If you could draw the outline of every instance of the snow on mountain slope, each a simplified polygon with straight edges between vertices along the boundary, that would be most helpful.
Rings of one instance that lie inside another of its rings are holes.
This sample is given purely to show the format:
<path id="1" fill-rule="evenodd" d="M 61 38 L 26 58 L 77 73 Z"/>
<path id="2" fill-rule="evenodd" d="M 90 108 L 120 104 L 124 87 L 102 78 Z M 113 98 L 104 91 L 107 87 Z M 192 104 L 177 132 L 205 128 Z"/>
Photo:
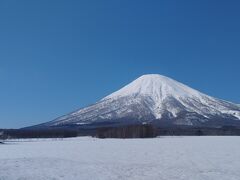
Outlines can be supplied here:
<path id="1" fill-rule="evenodd" d="M 95 104 L 56 119 L 43 125 L 49 126 L 72 125 L 72 124 L 79 125 L 107 122 L 137 123 L 150 122 L 160 122 L 167 121 L 176 125 L 200 125 L 205 123 L 212 122 L 217 125 L 219 121 L 222 125 L 226 124 L 228 125 L 239 120 L 240 120 L 240 107 L 238 105 L 211 97 L 189 87 L 170 78 L 156 74 L 150 74 L 148 75 L 144 75 L 134 81 L 121 89 L 104 98 Z"/>
<path id="2" fill-rule="evenodd" d="M 164 76 L 156 74 L 151 74 L 147 75 L 144 75 L 139 78 L 128 85 L 124 87 L 118 91 L 108 96 L 103 99 L 116 98 L 123 96 L 129 96 L 134 94 L 136 95 L 140 94 L 143 95 L 147 95 L 151 96 L 154 101 L 162 101 L 162 100 L 170 95 L 177 97 L 185 97 L 196 96 L 200 97 L 201 92 L 200 94 L 199 92 L 184 85 L 174 80 Z"/>

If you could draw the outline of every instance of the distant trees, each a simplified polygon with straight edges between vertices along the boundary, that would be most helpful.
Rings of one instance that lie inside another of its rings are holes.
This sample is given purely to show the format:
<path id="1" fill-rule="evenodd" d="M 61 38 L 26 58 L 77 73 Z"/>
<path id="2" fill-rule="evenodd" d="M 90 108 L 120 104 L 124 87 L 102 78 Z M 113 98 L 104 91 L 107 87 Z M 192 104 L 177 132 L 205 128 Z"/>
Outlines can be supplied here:
<path id="1" fill-rule="evenodd" d="M 199 129 L 199 130 L 196 131 L 195 135 L 198 136 L 203 136 L 203 131 Z"/>
<path id="2" fill-rule="evenodd" d="M 229 127 L 231 126 L 218 128 L 200 127 L 181 126 L 169 127 L 155 127 L 151 125 L 129 125 L 131 126 L 114 127 L 100 128 L 96 129 L 96 133 L 95 136 L 99 138 L 150 138 L 158 136 L 203 136 L 210 135 L 208 136 L 224 135 L 222 136 L 231 135 L 240 136 L 240 128 L 234 127 Z"/>
<path id="3" fill-rule="evenodd" d="M 2 136 L 3 138 L 7 136 L 9 138 L 15 139 L 22 138 L 63 138 L 74 137 L 78 136 L 78 132 L 74 130 L 66 129 L 56 129 L 52 128 L 54 129 L 15 129 L 5 130 L 5 135 L 3 134 Z M 0 134 L 0 138 L 1 140 L 1 136 Z"/>
<path id="4" fill-rule="evenodd" d="M 143 125 L 134 125 L 122 126 L 95 128 L 78 128 L 72 127 L 62 128 L 64 127 L 58 128 L 30 129 L 0 129 L 0 143 L 3 144 L 5 139 L 33 138 L 62 138 L 82 136 L 91 136 L 101 138 L 152 138 L 158 136 L 195 136 L 218 135 L 231 135 L 240 136 L 240 128 L 236 127 L 226 126 L 228 127 L 214 128 L 201 127 L 181 126 L 177 126 L 161 127 L 148 124 Z"/>
<path id="5" fill-rule="evenodd" d="M 153 126 L 149 125 L 129 125 L 131 126 L 117 127 L 101 128 L 97 130 L 96 135 L 96 137 L 101 138 L 149 138 L 156 137 L 157 135 L 157 131 Z"/>

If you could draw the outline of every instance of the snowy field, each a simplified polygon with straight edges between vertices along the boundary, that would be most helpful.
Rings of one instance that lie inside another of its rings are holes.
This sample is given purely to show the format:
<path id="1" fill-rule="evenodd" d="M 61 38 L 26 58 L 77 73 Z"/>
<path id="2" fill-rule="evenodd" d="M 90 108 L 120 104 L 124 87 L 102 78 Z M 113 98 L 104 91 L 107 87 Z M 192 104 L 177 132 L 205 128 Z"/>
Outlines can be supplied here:
<path id="1" fill-rule="evenodd" d="M 31 140 L 13 141 L 0 146 L 0 180 L 101 180 L 200 180 L 240 180 L 240 137 L 166 137 L 151 139 L 130 139 L 126 140 L 116 139 L 98 139 L 87 137 L 82 138 L 78 138 L 59 140 Z"/>

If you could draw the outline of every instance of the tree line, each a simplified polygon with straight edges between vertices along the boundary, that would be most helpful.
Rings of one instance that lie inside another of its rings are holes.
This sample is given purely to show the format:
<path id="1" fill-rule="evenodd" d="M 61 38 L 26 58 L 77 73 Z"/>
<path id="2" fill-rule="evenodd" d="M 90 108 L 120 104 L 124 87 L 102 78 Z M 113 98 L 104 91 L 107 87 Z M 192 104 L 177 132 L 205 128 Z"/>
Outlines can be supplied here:
<path id="1" fill-rule="evenodd" d="M 110 128 L 112 127 L 106 128 L 101 128 L 97 129 L 96 133 L 96 137 L 101 138 L 152 138 L 157 136 L 157 129 L 151 125 L 131 125 L 127 126 L 117 127 Z"/>
<path id="2" fill-rule="evenodd" d="M 195 127 L 184 126 L 166 127 L 157 127 L 150 124 L 144 125 L 133 125 L 114 127 L 90 128 L 91 129 L 81 128 L 59 128 L 37 129 L 16 129 L 0 130 L 0 143 L 3 143 L 4 139 L 8 139 L 31 138 L 64 138 L 82 136 L 90 136 L 100 138 L 152 138 L 158 136 L 210 136 L 215 136 L 219 135 L 228 136 L 226 135 L 232 136 L 230 135 L 240 136 L 240 129 L 232 126 L 226 126 L 219 128 Z"/>
<path id="3" fill-rule="evenodd" d="M 64 129 L 26 129 L 7 129 L 9 130 L 4 130 L 0 131 L 1 132 L 3 132 L 0 135 L 0 139 L 11 139 L 28 138 L 61 138 L 76 137 L 78 136 L 78 132 L 76 130 Z"/>

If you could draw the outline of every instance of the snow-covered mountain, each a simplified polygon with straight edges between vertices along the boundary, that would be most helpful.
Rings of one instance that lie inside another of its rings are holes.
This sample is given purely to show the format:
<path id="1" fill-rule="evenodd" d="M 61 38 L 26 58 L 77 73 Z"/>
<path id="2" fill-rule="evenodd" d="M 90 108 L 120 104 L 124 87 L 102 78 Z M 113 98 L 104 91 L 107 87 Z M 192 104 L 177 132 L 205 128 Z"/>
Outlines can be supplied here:
<path id="1" fill-rule="evenodd" d="M 108 124 L 116 125 L 142 123 L 152 123 L 158 125 L 179 125 L 202 126 L 213 126 L 215 127 L 229 125 L 236 125 L 240 126 L 240 107 L 236 104 L 211 97 L 189 87 L 170 78 L 156 74 L 150 74 L 148 75 L 143 75 L 128 85 L 104 98 L 98 102 L 92 105 L 56 119 L 50 122 L 42 124 L 41 126 L 99 126 Z"/>

